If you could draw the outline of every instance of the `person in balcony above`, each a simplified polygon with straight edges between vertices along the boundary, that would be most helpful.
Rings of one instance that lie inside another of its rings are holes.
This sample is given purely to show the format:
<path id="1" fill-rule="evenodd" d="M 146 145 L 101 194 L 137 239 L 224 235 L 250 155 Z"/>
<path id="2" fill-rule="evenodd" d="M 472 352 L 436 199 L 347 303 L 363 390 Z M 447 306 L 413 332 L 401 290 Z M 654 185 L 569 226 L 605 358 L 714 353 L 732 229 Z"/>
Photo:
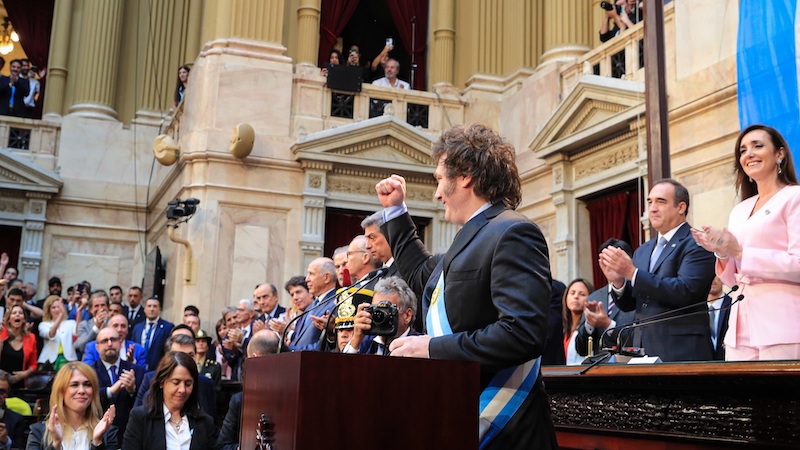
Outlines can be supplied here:
<path id="1" fill-rule="evenodd" d="M 342 60 L 342 55 L 340 51 L 336 49 L 332 49 L 330 52 L 329 61 L 322 66 L 321 71 L 323 76 L 327 76 L 329 68 L 334 65 L 340 65 Z"/>
<path id="2" fill-rule="evenodd" d="M 603 18 L 599 32 L 601 42 L 606 42 L 637 23 L 643 20 L 644 12 L 644 2 L 633 0 L 616 0 L 616 2 L 612 1 L 603 1 L 600 5 L 605 11 L 605 17 Z M 613 27 L 609 28 L 610 22 L 613 22 Z"/>
<path id="3" fill-rule="evenodd" d="M 372 82 L 373 85 L 387 87 L 392 87 L 409 90 L 410 86 L 408 82 L 400 80 L 397 77 L 400 68 L 399 62 L 393 59 L 389 59 L 385 65 L 385 76 Z"/>

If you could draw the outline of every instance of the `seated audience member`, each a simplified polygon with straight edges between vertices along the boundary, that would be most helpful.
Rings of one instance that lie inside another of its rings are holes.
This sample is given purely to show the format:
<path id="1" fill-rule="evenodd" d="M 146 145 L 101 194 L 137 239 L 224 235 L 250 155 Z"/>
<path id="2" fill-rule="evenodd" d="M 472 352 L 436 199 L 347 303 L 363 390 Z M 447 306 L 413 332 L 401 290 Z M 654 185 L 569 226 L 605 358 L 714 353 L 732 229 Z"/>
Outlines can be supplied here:
<path id="1" fill-rule="evenodd" d="M 551 283 L 551 293 L 550 306 L 547 314 L 548 320 L 548 335 L 542 355 L 542 365 L 564 365 L 566 362 L 563 346 L 562 300 L 567 287 L 560 281 L 552 278 Z"/>
<path id="2" fill-rule="evenodd" d="M 604 348 L 616 346 L 619 328 L 630 324 L 634 321 L 635 311 L 626 312 L 616 307 L 611 285 L 607 284 L 591 293 L 587 299 L 583 322 L 579 326 L 575 342 L 576 349 L 581 356 L 588 356 L 588 338 L 592 336 L 593 348 L 593 353 L 597 354 Z M 632 257 L 633 252 L 629 244 L 621 240 L 611 238 L 601 245 L 598 251 L 598 255 L 606 248 L 610 246 L 619 248 Z"/>
<path id="3" fill-rule="evenodd" d="M 199 309 L 195 306 L 193 305 L 189 305 L 184 308 L 183 315 L 184 320 L 187 316 L 193 315 L 199 317 L 200 315 Z"/>
<path id="4" fill-rule="evenodd" d="M 330 55 L 328 63 L 324 64 L 321 69 L 322 75 L 327 76 L 328 72 L 328 69 L 332 66 L 336 65 L 340 65 L 342 59 L 341 52 L 336 49 L 331 49 Z"/>
<path id="5" fill-rule="evenodd" d="M 52 364 L 54 370 L 58 371 L 65 363 L 78 360 L 78 356 L 73 345 L 73 340 L 76 336 L 78 325 L 82 317 L 82 313 L 85 303 L 81 303 L 76 309 L 78 320 L 65 320 L 67 316 L 61 297 L 56 296 L 50 296 L 45 300 L 43 321 L 39 325 L 39 333 L 45 342 L 39 358 L 40 367 L 48 363 Z"/>
<path id="6" fill-rule="evenodd" d="M 348 246 L 342 246 L 335 249 L 331 258 L 334 262 L 335 267 L 337 276 L 338 285 L 344 287 L 348 286 L 351 284 L 349 280 L 345 284 L 344 275 L 346 267 L 346 262 L 347 258 L 346 255 Z"/>
<path id="7" fill-rule="evenodd" d="M 2 347 L 0 351 L 0 368 L 6 373 L 12 374 L 9 381 L 15 391 L 25 387 L 25 380 L 37 369 L 37 359 L 38 355 L 35 336 L 26 327 L 27 320 L 25 311 L 18 303 L 9 308 L 3 322 L 3 326 L 0 332 L 0 339 Z"/>
<path id="8" fill-rule="evenodd" d="M 392 59 L 390 59 L 386 62 L 384 71 L 385 75 L 383 78 L 376 79 L 372 84 L 378 86 L 398 88 L 409 90 L 410 88 L 409 83 L 398 79 L 397 76 L 400 68 L 399 61 Z"/>
<path id="9" fill-rule="evenodd" d="M 111 406 L 103 415 L 99 394 L 98 378 L 92 368 L 81 362 L 69 362 L 56 375 L 51 389 L 49 414 L 46 419 L 31 426 L 26 448 L 28 450 L 76 449 L 119 449 L 117 427 L 112 424 L 115 416 L 115 407 Z"/>
<path id="10" fill-rule="evenodd" d="M 725 361 L 725 348 L 723 344 L 728 328 L 728 323 L 730 315 L 730 309 L 732 301 L 731 297 L 727 294 L 723 294 L 723 284 L 719 277 L 715 276 L 710 289 L 707 300 L 709 311 L 709 320 L 714 360 Z"/>
<path id="11" fill-rule="evenodd" d="M 113 316 L 114 315 L 124 315 L 124 306 L 120 303 L 111 303 L 109 306 L 109 317 Z"/>
<path id="12" fill-rule="evenodd" d="M 91 295 L 89 302 L 89 307 L 91 319 L 80 323 L 78 329 L 77 338 L 74 343 L 75 350 L 81 355 L 85 352 L 85 348 L 87 343 L 95 339 L 100 330 L 107 325 L 109 300 L 105 292 L 101 291 L 97 291 Z"/>
<path id="13" fill-rule="evenodd" d="M 21 62 L 18 60 L 14 60 L 9 64 L 10 72 L 9 76 L 0 76 L 0 115 L 7 115 L 21 117 L 25 117 L 25 107 L 24 98 L 29 95 L 30 87 L 29 81 L 27 78 L 20 76 L 21 68 Z"/>
<path id="14" fill-rule="evenodd" d="M 24 449 L 26 444 L 25 435 L 25 425 L 24 416 L 6 407 L 6 400 L 9 395 L 12 376 L 4 370 L 0 370 L 0 410 L 4 410 L 0 423 L 0 448 L 5 449 Z"/>
<path id="15" fill-rule="evenodd" d="M 289 340 L 289 347 L 292 351 L 311 350 L 317 350 L 322 329 L 328 321 L 328 317 L 334 305 L 336 296 L 336 275 L 335 266 L 332 260 L 328 258 L 317 258 L 310 263 L 307 270 L 306 282 L 308 286 L 308 292 L 317 298 L 312 307 L 317 307 L 314 311 L 305 315 L 297 321 L 294 332 Z"/>
<path id="16" fill-rule="evenodd" d="M 615 4 L 613 0 L 609 0 L 601 4 L 605 12 L 601 25 L 599 33 L 601 42 L 606 42 L 640 21 L 643 19 L 643 2 L 638 2 L 638 0 L 617 0 Z M 613 27 L 609 28 L 609 22 L 613 23 Z"/>
<path id="17" fill-rule="evenodd" d="M 129 305 L 125 308 L 125 313 L 128 319 L 129 326 L 132 330 L 138 324 L 145 321 L 144 306 L 141 302 L 143 297 L 141 288 L 137 286 L 132 286 L 128 292 L 128 301 Z"/>
<path id="18" fill-rule="evenodd" d="M 221 375 L 222 377 L 221 367 L 216 361 L 208 358 L 208 351 L 212 344 L 212 338 L 203 330 L 198 330 L 195 335 L 196 352 L 194 357 L 198 368 L 199 376 L 212 380 L 214 383 L 216 392 L 221 389 Z"/>
<path id="19" fill-rule="evenodd" d="M 239 450 L 239 436 L 241 416 L 242 397 L 243 393 L 239 392 L 232 395 L 229 405 L 217 443 L 218 447 L 224 450 Z M 263 330 L 256 333 L 251 339 L 247 348 L 247 358 L 253 358 L 277 353 L 279 338 L 274 332 L 267 330 Z"/>
<path id="20" fill-rule="evenodd" d="M 191 70 L 188 65 L 184 65 L 179 68 L 178 72 L 174 97 L 173 110 L 176 109 L 183 99 L 185 94 L 185 91 L 188 85 L 188 80 L 189 74 Z"/>
<path id="21" fill-rule="evenodd" d="M 112 328 L 119 334 L 122 344 L 120 356 L 123 361 L 139 365 L 143 367 L 146 365 L 147 355 L 144 347 L 137 343 L 127 339 L 129 332 L 129 327 L 127 318 L 122 314 L 118 314 L 109 318 L 107 326 Z M 100 358 L 96 345 L 96 341 L 92 341 L 86 344 L 83 358 L 83 362 L 91 366 Z"/>
<path id="22" fill-rule="evenodd" d="M 375 294 L 371 304 L 375 306 L 382 302 L 388 302 L 397 307 L 398 313 L 397 332 L 392 336 L 376 336 L 368 335 L 364 332 L 372 329 L 372 316 L 366 308 L 368 304 L 362 304 L 358 306 L 353 334 L 349 342 L 341 352 L 346 353 L 381 354 L 388 354 L 389 346 L 393 340 L 400 337 L 422 335 L 411 327 L 415 316 L 417 303 L 415 294 L 400 277 L 388 277 L 379 281 L 375 287 Z"/>
<path id="23" fill-rule="evenodd" d="M 110 287 L 108 291 L 109 300 L 110 304 L 117 304 L 122 305 L 123 301 L 123 292 L 121 287 L 117 285 L 113 285 L 115 286 Z"/>
<path id="24" fill-rule="evenodd" d="M 147 356 L 145 367 L 150 370 L 156 367 L 164 353 L 164 344 L 169 336 L 173 326 L 173 324 L 161 318 L 161 305 L 158 299 L 150 298 L 145 302 L 144 311 L 146 321 L 139 323 L 133 327 L 133 340 L 141 344 L 145 349 Z"/>
<path id="25" fill-rule="evenodd" d="M 562 318 L 563 340 L 565 359 L 567 365 L 580 365 L 584 359 L 578 352 L 576 348 L 576 338 L 578 331 L 578 327 L 581 322 L 586 304 L 586 299 L 593 290 L 592 284 L 586 280 L 579 278 L 570 283 L 564 293 L 562 304 Z"/>
<path id="26" fill-rule="evenodd" d="M 201 322 L 199 317 L 195 315 L 185 315 L 183 319 L 183 324 L 187 326 L 195 333 L 201 328 Z"/>
<path id="27" fill-rule="evenodd" d="M 155 374 L 146 404 L 135 408 L 131 413 L 122 447 L 127 450 L 217 449 L 218 431 L 214 423 L 213 415 L 205 414 L 200 405 L 201 395 L 197 387 L 202 387 L 195 363 L 189 355 L 181 352 L 168 352 L 152 374 Z"/>
<path id="28" fill-rule="evenodd" d="M 230 380 L 232 371 L 230 366 L 225 358 L 223 350 L 222 343 L 227 336 L 228 330 L 224 319 L 221 319 L 217 322 L 216 327 L 217 340 L 213 350 L 214 350 L 213 357 L 220 366 L 222 373 L 222 379 L 226 380 Z"/>
<path id="29" fill-rule="evenodd" d="M 121 359 L 122 341 L 119 334 L 114 328 L 108 327 L 101 329 L 97 336 L 97 345 L 99 346 L 100 360 L 95 360 L 92 366 L 98 378 L 100 399 L 104 412 L 113 404 L 116 408 L 116 414 L 112 423 L 119 429 L 119 433 L 124 435 L 129 415 L 135 403 L 136 394 L 144 377 L 144 368 L 139 365 L 130 363 Z"/>
<path id="30" fill-rule="evenodd" d="M 216 395 L 214 382 L 202 376 L 199 380 L 195 380 L 198 385 L 197 387 L 198 397 L 201 409 L 210 416 L 215 417 L 216 411 Z M 169 338 L 166 342 L 164 348 L 165 353 L 174 352 L 179 352 L 187 354 L 193 362 L 194 371 L 197 372 L 197 367 L 194 358 L 196 351 L 196 343 L 194 337 L 189 336 L 182 334 L 177 334 Z M 136 397 L 135 407 L 143 405 L 152 386 L 152 381 L 156 376 L 156 370 L 152 370 L 145 373 L 139 390 Z"/>
<path id="31" fill-rule="evenodd" d="M 279 305 L 279 297 L 277 287 L 269 283 L 264 283 L 257 286 L 254 292 L 254 302 L 261 313 L 255 320 L 266 326 L 272 318 L 278 318 L 287 311 L 285 308 Z"/>

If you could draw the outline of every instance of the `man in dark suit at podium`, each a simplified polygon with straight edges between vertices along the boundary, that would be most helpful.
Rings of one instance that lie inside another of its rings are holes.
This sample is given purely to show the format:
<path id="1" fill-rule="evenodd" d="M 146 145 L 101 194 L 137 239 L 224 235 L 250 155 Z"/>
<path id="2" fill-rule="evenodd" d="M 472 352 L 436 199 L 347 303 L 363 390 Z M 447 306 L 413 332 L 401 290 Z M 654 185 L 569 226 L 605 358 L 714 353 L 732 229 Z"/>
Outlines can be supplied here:
<path id="1" fill-rule="evenodd" d="M 375 185 L 386 219 L 383 229 L 403 278 L 417 295 L 422 295 L 428 335 L 399 338 L 390 344 L 391 355 L 477 361 L 481 366 L 480 442 L 483 449 L 545 449 L 558 447 L 540 372 L 540 357 L 546 341 L 551 282 L 547 245 L 540 229 L 528 219 L 514 210 L 521 202 L 521 184 L 515 162 L 515 148 L 492 130 L 480 124 L 447 129 L 433 146 L 434 176 L 438 183 L 435 197 L 444 204 L 445 220 L 461 228 L 446 254 L 432 255 L 423 244 L 405 205 L 406 181 L 397 174 Z M 501 397 L 498 392 L 513 393 L 512 398 L 522 400 L 517 404 Z"/>
<path id="2" fill-rule="evenodd" d="M 624 311 L 635 311 L 636 322 L 694 304 L 698 307 L 679 312 L 675 319 L 658 323 L 646 324 L 631 330 L 620 332 L 633 334 L 633 345 L 644 349 L 649 356 L 658 356 L 664 362 L 712 360 L 712 354 L 708 316 L 699 313 L 707 309 L 704 305 L 714 274 L 714 255 L 695 243 L 690 233 L 690 225 L 685 221 L 689 205 L 689 194 L 686 188 L 675 180 L 666 179 L 656 182 L 652 187 L 648 196 L 649 217 L 652 228 L 659 233 L 635 251 L 632 258 L 620 248 L 610 247 L 603 250 L 599 259 L 600 267 L 612 285 L 617 305 Z"/>

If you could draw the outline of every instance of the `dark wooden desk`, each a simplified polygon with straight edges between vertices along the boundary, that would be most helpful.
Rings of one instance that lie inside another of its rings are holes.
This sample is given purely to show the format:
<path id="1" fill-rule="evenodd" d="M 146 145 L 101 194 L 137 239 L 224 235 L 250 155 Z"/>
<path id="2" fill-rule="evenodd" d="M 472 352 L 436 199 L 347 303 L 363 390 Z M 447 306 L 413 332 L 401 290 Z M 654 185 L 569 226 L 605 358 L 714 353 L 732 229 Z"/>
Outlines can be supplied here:
<path id="1" fill-rule="evenodd" d="M 565 449 L 711 449 L 734 448 L 800 448 L 800 361 L 732 363 L 719 362 L 642 365 L 599 365 L 583 375 L 578 373 L 586 366 L 544 367 L 543 372 L 547 391 L 550 396 L 553 416 L 560 446 Z"/>

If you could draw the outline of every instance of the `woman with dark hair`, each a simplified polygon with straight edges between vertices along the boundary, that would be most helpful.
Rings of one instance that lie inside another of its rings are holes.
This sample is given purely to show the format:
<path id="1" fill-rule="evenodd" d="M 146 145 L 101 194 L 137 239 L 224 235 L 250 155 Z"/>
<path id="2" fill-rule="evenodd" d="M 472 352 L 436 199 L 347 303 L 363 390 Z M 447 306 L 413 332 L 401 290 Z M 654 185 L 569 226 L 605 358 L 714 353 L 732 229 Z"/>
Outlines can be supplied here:
<path id="1" fill-rule="evenodd" d="M 11 390 L 15 391 L 24 387 L 24 382 L 37 367 L 37 359 L 38 355 L 35 335 L 26 329 L 27 314 L 21 305 L 14 305 L 7 312 L 3 321 L 3 328 L 0 332 L 0 342 L 2 342 L 2 350 L 0 350 L 0 368 L 11 374 L 12 378 Z"/>
<path id="2" fill-rule="evenodd" d="M 576 346 L 576 338 L 586 304 L 587 297 L 593 291 L 593 287 L 591 283 L 584 279 L 578 278 L 569 283 L 564 293 L 562 301 L 562 315 L 564 351 L 567 365 L 580 365 L 584 359 L 577 351 Z"/>
<path id="3" fill-rule="evenodd" d="M 184 65 L 179 68 L 174 96 L 174 102 L 173 109 L 177 109 L 178 106 L 183 99 L 188 83 L 188 77 L 191 70 L 188 65 Z"/>
<path id="4" fill-rule="evenodd" d="M 734 157 L 737 191 L 743 200 L 730 212 L 728 229 L 703 226 L 701 231 L 691 230 L 698 244 L 717 255 L 716 272 L 726 286 L 738 285 L 744 301 L 732 303 L 728 330 L 724 340 L 726 360 L 777 360 L 800 359 L 800 329 L 797 325 L 800 315 L 800 191 L 791 152 L 785 140 L 776 129 L 764 125 L 752 125 L 743 130 L 736 142 Z"/>
<path id="5" fill-rule="evenodd" d="M 117 437 L 117 428 L 112 425 L 115 415 L 115 405 L 111 406 L 107 412 L 103 414 L 99 393 L 99 382 L 94 370 L 83 362 L 69 362 L 57 374 L 53 382 L 50 399 L 50 412 L 45 421 L 32 425 L 26 448 L 28 450 L 103 450 L 107 448 L 111 450 L 119 448 Z"/>
<path id="6" fill-rule="evenodd" d="M 161 360 L 156 370 L 148 395 L 147 403 L 132 410 L 126 430 L 122 447 L 127 450 L 195 450 L 219 448 L 216 444 L 218 432 L 212 417 L 204 413 L 199 406 L 197 385 L 198 381 L 197 367 L 192 357 L 182 352 L 169 352 Z"/>

